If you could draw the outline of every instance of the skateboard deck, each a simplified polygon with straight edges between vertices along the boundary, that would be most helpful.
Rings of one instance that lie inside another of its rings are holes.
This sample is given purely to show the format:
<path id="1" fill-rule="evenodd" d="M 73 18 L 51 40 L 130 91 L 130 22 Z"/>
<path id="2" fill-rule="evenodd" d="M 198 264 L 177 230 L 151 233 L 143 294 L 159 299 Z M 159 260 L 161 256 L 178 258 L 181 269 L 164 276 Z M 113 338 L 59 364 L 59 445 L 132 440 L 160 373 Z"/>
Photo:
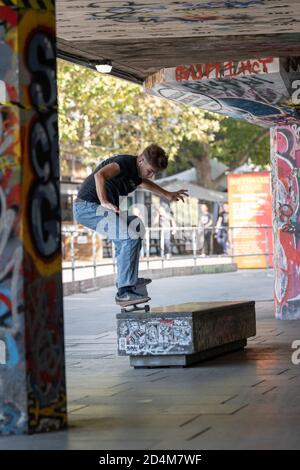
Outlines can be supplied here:
<path id="1" fill-rule="evenodd" d="M 149 297 L 147 301 L 138 302 L 136 301 L 129 304 L 122 306 L 121 304 L 121 312 L 122 314 L 126 313 L 130 313 L 136 311 L 143 311 L 148 312 L 150 311 L 150 307 L 148 304 L 149 300 L 151 300 L 148 294 L 147 287 L 148 286 L 143 286 L 135 289 L 136 292 L 146 297 Z M 143 306 L 138 306 L 141 305 L 144 304 Z"/>

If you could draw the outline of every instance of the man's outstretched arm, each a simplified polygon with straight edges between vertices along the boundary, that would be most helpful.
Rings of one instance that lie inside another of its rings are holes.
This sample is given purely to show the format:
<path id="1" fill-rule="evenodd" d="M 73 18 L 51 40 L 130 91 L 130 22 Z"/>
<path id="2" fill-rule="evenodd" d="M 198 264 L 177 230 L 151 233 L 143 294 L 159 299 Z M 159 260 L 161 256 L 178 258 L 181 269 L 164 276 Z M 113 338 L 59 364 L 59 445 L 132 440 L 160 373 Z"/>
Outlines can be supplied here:
<path id="1" fill-rule="evenodd" d="M 119 213 L 119 208 L 117 207 L 108 200 L 107 193 L 105 185 L 107 180 L 120 174 L 120 167 L 117 163 L 113 162 L 103 167 L 94 174 L 97 195 L 99 199 L 101 206 L 105 208 L 109 209 L 116 213 Z"/>
<path id="2" fill-rule="evenodd" d="M 150 191 L 158 196 L 163 197 L 164 197 L 170 201 L 177 201 L 182 200 L 184 203 L 184 196 L 188 196 L 188 191 L 184 189 L 172 192 L 168 191 L 161 187 L 159 185 L 148 179 L 142 179 L 142 183 L 138 186 L 139 188 L 144 189 Z"/>

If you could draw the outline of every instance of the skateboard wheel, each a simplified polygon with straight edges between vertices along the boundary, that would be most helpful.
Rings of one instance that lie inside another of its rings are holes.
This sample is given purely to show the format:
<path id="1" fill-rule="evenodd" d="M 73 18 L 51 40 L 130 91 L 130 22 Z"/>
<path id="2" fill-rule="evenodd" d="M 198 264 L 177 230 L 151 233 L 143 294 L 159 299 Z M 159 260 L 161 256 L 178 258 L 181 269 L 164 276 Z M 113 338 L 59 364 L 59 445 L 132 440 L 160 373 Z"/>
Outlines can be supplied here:
<path id="1" fill-rule="evenodd" d="M 147 305 L 145 307 L 145 312 L 149 312 L 150 311 L 150 307 L 151 306 Z"/>

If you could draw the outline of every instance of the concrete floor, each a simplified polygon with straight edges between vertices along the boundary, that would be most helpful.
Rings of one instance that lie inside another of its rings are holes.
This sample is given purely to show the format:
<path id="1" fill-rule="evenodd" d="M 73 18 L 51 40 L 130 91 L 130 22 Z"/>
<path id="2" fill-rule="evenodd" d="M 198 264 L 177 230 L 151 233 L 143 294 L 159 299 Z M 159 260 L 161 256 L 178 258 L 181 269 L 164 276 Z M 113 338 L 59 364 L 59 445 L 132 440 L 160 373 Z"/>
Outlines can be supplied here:
<path id="1" fill-rule="evenodd" d="M 88 294 L 80 294 L 65 298 L 65 319 L 67 355 L 67 379 L 69 403 L 69 431 L 30 436 L 0 437 L 0 449 L 96 449 L 100 450 L 127 449 L 155 450 L 166 449 L 300 449 L 300 396 L 298 392 L 300 384 L 300 365 L 293 365 L 291 343 L 300 338 L 300 321 L 276 321 L 273 317 L 273 271 L 251 270 L 240 272 L 161 279 L 153 282 L 149 290 L 153 299 L 152 306 L 204 300 L 257 300 L 257 336 L 249 340 L 246 350 L 215 359 L 190 368 L 138 369 L 129 368 L 129 358 L 116 356 L 115 314 L 120 310 L 113 302 L 114 288 L 108 288 Z"/>

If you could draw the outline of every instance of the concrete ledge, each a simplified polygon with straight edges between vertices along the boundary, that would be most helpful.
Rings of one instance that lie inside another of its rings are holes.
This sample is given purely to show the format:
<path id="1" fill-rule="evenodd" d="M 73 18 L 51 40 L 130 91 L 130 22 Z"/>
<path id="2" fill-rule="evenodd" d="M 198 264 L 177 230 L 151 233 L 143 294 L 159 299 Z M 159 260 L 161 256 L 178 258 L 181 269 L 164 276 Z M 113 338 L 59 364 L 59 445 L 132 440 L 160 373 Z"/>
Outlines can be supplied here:
<path id="1" fill-rule="evenodd" d="M 244 348 L 247 338 L 256 335 L 255 301 L 245 302 L 205 302 L 189 303 L 151 309 L 150 312 L 138 312 L 117 314 L 118 353 L 122 356 L 126 355 L 130 356 L 130 364 L 136 367 L 184 366 L 234 350 Z"/>
<path id="2" fill-rule="evenodd" d="M 237 271 L 237 265 L 234 263 L 224 263 L 222 264 L 210 264 L 198 266 L 178 266 L 176 267 L 152 269 L 140 271 L 140 274 L 144 277 L 149 277 L 152 279 L 156 279 L 168 277 L 186 276 L 191 275 L 220 273 Z M 101 276 L 94 278 L 78 281 L 63 283 L 63 291 L 65 297 L 76 293 L 86 293 L 106 287 L 115 286 L 115 274 L 110 274 L 112 275 Z"/>
<path id="3" fill-rule="evenodd" d="M 130 365 L 136 368 L 174 367 L 186 367 L 190 365 L 214 358 L 219 356 L 227 354 L 243 349 L 247 344 L 246 338 L 241 340 L 229 343 L 197 353 L 184 355 L 161 356 L 130 356 Z"/>

